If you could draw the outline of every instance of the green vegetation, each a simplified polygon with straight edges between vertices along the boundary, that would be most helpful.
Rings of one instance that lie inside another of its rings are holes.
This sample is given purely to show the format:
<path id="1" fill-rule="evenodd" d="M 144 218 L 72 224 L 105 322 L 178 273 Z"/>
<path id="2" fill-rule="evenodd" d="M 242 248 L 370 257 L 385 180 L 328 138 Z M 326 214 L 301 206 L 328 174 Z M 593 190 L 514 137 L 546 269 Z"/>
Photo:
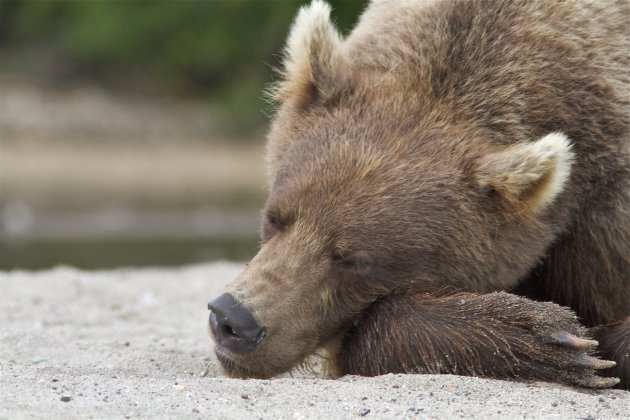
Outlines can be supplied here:
<path id="1" fill-rule="evenodd" d="M 264 104 L 260 94 L 265 84 L 272 80 L 272 68 L 278 65 L 281 50 L 291 22 L 302 1 L 225 0 L 221 1 L 134 1 L 0 0 L 0 50 L 12 70 L 44 72 L 56 83 L 81 80 L 95 81 L 119 88 L 207 98 L 223 111 L 228 127 L 246 130 L 264 122 Z M 346 32 L 352 27 L 365 1 L 330 1 L 339 27 Z M 33 53 L 46 58 L 32 61 L 24 58 Z"/>

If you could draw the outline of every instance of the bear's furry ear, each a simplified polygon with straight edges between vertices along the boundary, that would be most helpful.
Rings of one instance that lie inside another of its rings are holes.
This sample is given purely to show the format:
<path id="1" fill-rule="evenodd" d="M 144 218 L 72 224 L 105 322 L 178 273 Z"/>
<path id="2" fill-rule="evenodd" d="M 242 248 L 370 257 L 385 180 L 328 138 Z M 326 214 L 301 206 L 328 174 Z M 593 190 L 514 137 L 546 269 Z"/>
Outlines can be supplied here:
<path id="1" fill-rule="evenodd" d="M 563 190 L 569 177 L 574 156 L 567 136 L 561 133 L 551 133 L 532 143 L 520 144 L 508 147 L 504 150 L 485 155 L 477 162 L 476 171 L 476 180 L 482 190 L 498 195 L 500 200 L 509 208 L 519 213 L 537 213 L 552 203 Z"/>
<path id="2" fill-rule="evenodd" d="M 285 48 L 283 67 L 281 71 L 281 81 L 271 88 L 270 95 L 273 100 L 281 102 L 290 98 L 295 98 L 299 103 L 306 104 L 320 97 L 332 96 L 342 74 L 343 56 L 341 51 L 342 37 L 330 20 L 331 7 L 322 0 L 313 0 L 311 4 L 301 8 L 294 22 Z"/>

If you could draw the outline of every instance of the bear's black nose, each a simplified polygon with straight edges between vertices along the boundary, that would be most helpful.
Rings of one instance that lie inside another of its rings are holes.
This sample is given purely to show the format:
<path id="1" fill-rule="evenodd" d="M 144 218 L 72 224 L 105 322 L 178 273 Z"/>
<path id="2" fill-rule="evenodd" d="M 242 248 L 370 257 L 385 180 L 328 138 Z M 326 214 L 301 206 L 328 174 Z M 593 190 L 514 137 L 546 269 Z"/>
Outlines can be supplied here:
<path id="1" fill-rule="evenodd" d="M 220 346 L 238 354 L 245 354 L 254 350 L 264 337 L 265 329 L 259 326 L 250 311 L 245 308 L 228 293 L 224 293 L 208 303 L 208 308 L 212 311 L 210 315 L 209 321 L 212 333 Z"/>

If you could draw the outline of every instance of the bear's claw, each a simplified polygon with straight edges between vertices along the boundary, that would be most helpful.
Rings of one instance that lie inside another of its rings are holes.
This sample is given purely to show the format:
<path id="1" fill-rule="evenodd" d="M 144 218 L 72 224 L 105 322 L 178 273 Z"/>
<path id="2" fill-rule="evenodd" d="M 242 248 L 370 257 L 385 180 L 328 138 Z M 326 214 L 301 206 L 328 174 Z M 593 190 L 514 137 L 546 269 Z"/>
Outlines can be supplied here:
<path id="1" fill-rule="evenodd" d="M 554 333 L 551 338 L 553 343 L 562 345 L 570 347 L 577 349 L 592 349 L 596 348 L 600 344 L 595 340 L 583 339 L 576 336 L 567 332 L 562 332 Z"/>
<path id="2" fill-rule="evenodd" d="M 616 385 L 620 382 L 620 379 L 615 377 L 600 377 L 592 375 L 585 378 L 577 379 L 576 384 L 583 387 L 599 389 L 603 389 L 612 387 Z"/>
<path id="3" fill-rule="evenodd" d="M 579 366 L 580 365 L 588 367 L 595 369 L 607 369 L 616 366 L 616 362 L 612 361 L 599 359 L 595 357 L 584 355 L 579 362 Z"/>
<path id="4" fill-rule="evenodd" d="M 615 377 L 599 377 L 592 371 L 603 369 L 608 369 L 616 366 L 616 362 L 597 358 L 587 354 L 596 349 L 599 343 L 595 340 L 581 338 L 565 331 L 561 331 L 551 335 L 551 343 L 565 347 L 571 350 L 568 351 L 582 353 L 576 358 L 572 364 L 574 368 L 589 370 L 593 372 L 583 377 L 574 377 L 572 381 L 575 385 L 595 389 L 602 389 L 612 387 L 619 383 L 619 379 Z"/>

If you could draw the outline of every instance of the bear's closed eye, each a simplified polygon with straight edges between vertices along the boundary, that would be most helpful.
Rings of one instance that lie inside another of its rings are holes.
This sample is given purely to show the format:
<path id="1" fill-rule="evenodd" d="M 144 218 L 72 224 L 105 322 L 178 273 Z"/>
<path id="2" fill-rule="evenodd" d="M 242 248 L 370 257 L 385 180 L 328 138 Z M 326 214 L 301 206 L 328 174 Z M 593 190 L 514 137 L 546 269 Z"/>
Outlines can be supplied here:
<path id="1" fill-rule="evenodd" d="M 334 265 L 342 270 L 355 271 L 365 271 L 369 269 L 372 263 L 372 259 L 367 253 L 360 251 L 352 253 L 339 251 L 335 251 L 331 257 Z"/>

